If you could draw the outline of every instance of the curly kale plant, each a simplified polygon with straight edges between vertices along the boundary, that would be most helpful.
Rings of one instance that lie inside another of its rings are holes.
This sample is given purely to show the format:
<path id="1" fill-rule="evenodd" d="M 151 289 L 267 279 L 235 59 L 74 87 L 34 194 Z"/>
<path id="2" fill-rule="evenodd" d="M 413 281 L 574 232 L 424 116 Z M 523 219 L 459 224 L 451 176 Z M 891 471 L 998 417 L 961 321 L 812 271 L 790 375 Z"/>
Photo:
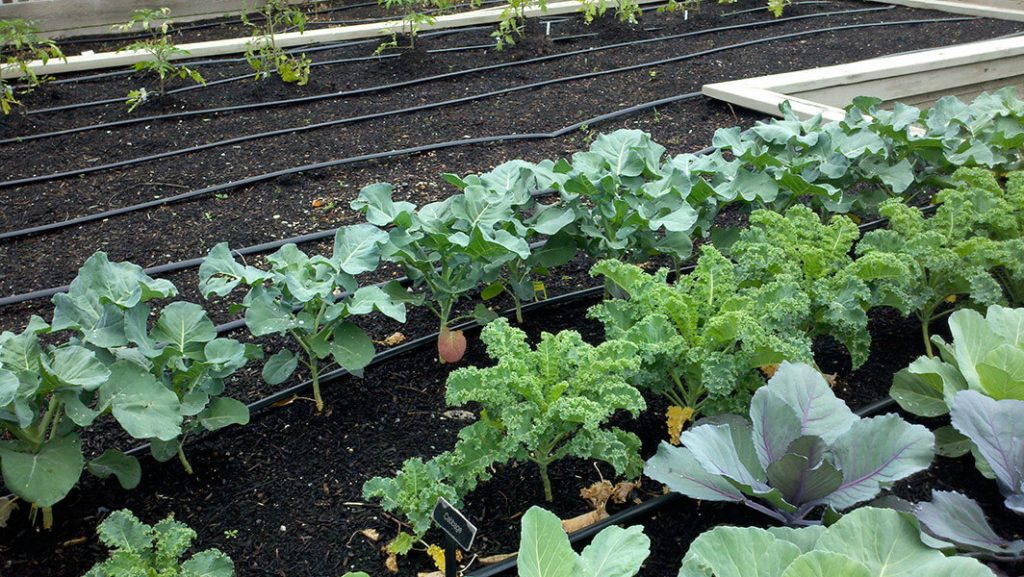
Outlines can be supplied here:
<path id="1" fill-rule="evenodd" d="M 202 430 L 216 430 L 230 425 L 249 423 L 249 411 L 243 403 L 224 395 L 226 378 L 244 366 L 251 359 L 263 356 L 259 348 L 226 338 L 219 338 L 213 324 L 201 306 L 186 302 L 173 302 L 162 308 L 153 326 L 149 327 L 151 313 L 150 300 L 175 296 L 178 290 L 168 281 L 149 278 L 138 266 L 131 263 L 111 263 L 103 252 L 98 252 L 85 263 L 67 293 L 54 296 L 53 331 L 74 330 L 78 341 L 93 350 L 109 369 L 110 375 L 99 389 L 99 403 L 94 408 L 82 403 L 76 404 L 74 418 L 79 425 L 86 426 L 99 416 L 109 411 L 125 431 L 135 438 L 150 440 L 152 454 L 159 460 L 165 461 L 177 456 L 187 472 L 193 472 L 183 449 L 187 437 Z"/>
<path id="2" fill-rule="evenodd" d="M 369 314 L 377 311 L 400 322 L 405 322 L 405 304 L 416 300 L 396 283 L 380 286 L 357 287 L 355 275 L 375 270 L 388 235 L 372 225 L 358 224 L 339 228 L 335 236 L 333 253 L 330 258 L 320 255 L 309 257 L 293 244 L 288 244 L 266 258 L 271 268 L 265 271 L 235 262 L 225 242 L 215 246 L 200 267 L 200 290 L 208 298 L 212 295 L 225 296 L 241 283 L 251 287 L 240 305 L 245 311 L 245 323 L 254 336 L 273 334 L 290 335 L 299 349 L 302 356 L 296 356 L 290 349 L 283 349 L 269 358 L 263 369 L 263 377 L 270 385 L 286 381 L 301 362 L 310 372 L 317 413 L 324 409 L 320 388 L 320 376 L 333 366 L 322 362 L 329 358 L 339 366 L 356 375 L 372 360 L 375 350 L 370 337 L 349 319 L 353 316 Z"/>
<path id="3" fill-rule="evenodd" d="M 1008 193 L 1003 191 L 991 173 L 978 169 L 961 169 L 954 174 L 958 187 L 941 190 L 934 199 L 939 205 L 934 215 L 929 219 L 919 210 L 894 200 L 881 204 L 880 213 L 889 220 L 888 228 L 867 233 L 857 246 L 857 254 L 902 263 L 909 271 L 904 278 L 881 284 L 876 288 L 876 302 L 894 307 L 906 314 L 913 314 L 919 319 L 928 357 L 934 356 L 929 334 L 930 323 L 961 308 L 1020 302 L 1019 288 L 1024 285 L 1024 262 L 1019 258 L 1024 250 L 1024 175 L 1013 175 L 1014 188 Z"/>
<path id="4" fill-rule="evenodd" d="M 110 558 L 95 565 L 84 577 L 235 577 L 234 563 L 227 555 L 216 549 L 209 549 L 196 553 L 187 559 L 181 560 L 196 537 L 196 532 L 184 524 L 174 520 L 172 515 L 152 526 L 142 522 L 128 510 L 121 510 L 113 513 L 100 524 L 97 531 L 101 542 L 111 550 Z"/>
<path id="5" fill-rule="evenodd" d="M 640 393 L 629 384 L 629 378 L 639 367 L 635 346 L 624 342 L 608 342 L 595 347 L 585 343 L 575 331 L 564 331 L 555 335 L 544 333 L 535 350 L 531 350 L 524 333 L 499 319 L 485 327 L 482 336 L 489 356 L 499 362 L 496 366 L 487 368 L 468 367 L 453 372 L 448 378 L 446 400 L 451 406 L 477 402 L 481 409 L 481 426 L 492 426 L 503 432 L 497 445 L 491 448 L 494 454 L 521 461 L 531 461 L 537 466 L 547 501 L 554 499 L 547 470 L 550 464 L 568 456 L 601 460 L 612 465 L 617 474 L 633 477 L 640 472 L 639 439 L 631 433 L 603 426 L 618 410 L 625 410 L 636 416 L 646 405 Z"/>
<path id="6" fill-rule="evenodd" d="M 993 572 L 977 560 L 963 557 L 948 557 L 923 543 L 913 518 L 906 514 L 891 510 L 866 507 L 849 513 L 828 527 L 816 526 L 795 529 L 782 527 L 762 528 L 721 526 L 704 533 L 694 540 L 682 562 L 678 577 L 745 577 L 753 575 L 760 577 L 872 577 L 876 576 L 897 577 L 996 577 Z"/>
<path id="7" fill-rule="evenodd" d="M 853 414 L 840 399 L 836 398 L 820 373 L 808 365 L 783 363 L 768 384 L 755 392 L 750 409 L 750 420 L 728 415 L 698 425 L 681 435 L 682 448 L 662 443 L 656 455 L 647 462 L 644 473 L 674 490 L 695 499 L 741 503 L 786 524 L 809 524 L 808 515 L 823 506 L 838 512 L 876 497 L 883 488 L 929 466 L 933 457 L 934 435 L 923 426 L 910 424 L 894 414 L 862 419 Z"/>
<path id="8" fill-rule="evenodd" d="M 801 323 L 810 316 L 808 297 L 793 278 L 783 275 L 758 287 L 741 287 L 737 268 L 716 249 L 706 244 L 693 272 L 679 278 L 675 284 L 667 284 L 665 270 L 651 276 L 635 266 L 613 261 L 601 261 L 591 272 L 602 275 L 629 298 L 608 300 L 592 308 L 589 314 L 603 322 L 608 340 L 631 343 L 637 350 L 643 369 L 636 374 L 637 384 L 666 396 L 674 405 L 697 412 L 739 411 L 747 405 L 750 394 L 765 381 L 759 368 L 789 359 L 812 361 L 811 341 L 801 330 Z"/>

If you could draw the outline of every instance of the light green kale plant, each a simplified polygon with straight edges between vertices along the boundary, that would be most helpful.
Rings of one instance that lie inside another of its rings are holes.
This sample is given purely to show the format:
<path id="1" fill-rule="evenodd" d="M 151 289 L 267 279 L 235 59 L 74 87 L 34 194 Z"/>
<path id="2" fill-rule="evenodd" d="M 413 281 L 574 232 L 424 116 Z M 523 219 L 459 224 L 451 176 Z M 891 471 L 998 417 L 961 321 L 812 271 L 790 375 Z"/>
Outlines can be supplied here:
<path id="1" fill-rule="evenodd" d="M 621 341 L 604 343 L 595 347 L 585 343 L 575 331 L 564 331 L 554 335 L 545 332 L 535 349 L 531 349 L 524 332 L 511 326 L 502 318 L 485 326 L 482 335 L 489 356 L 497 361 L 497 366 L 486 368 L 467 367 L 453 372 L 448 378 L 446 402 L 457 407 L 472 402 L 480 405 L 481 417 L 472 430 L 492 427 L 503 433 L 491 450 L 496 463 L 510 459 L 535 463 L 543 485 L 545 498 L 550 502 L 553 496 L 547 469 L 550 464 L 568 456 L 604 461 L 612 465 L 617 474 L 632 477 L 639 473 L 639 438 L 617 428 L 606 428 L 605 423 L 620 409 L 636 415 L 647 406 L 641 395 L 628 381 L 640 366 L 635 345 Z"/>
<path id="2" fill-rule="evenodd" d="M 216 549 L 207 549 L 182 560 L 196 538 L 196 532 L 184 524 L 175 520 L 172 515 L 152 526 L 142 523 L 129 509 L 113 512 L 97 528 L 100 541 L 111 550 L 109 558 L 95 565 L 83 577 L 235 577 L 234 563 L 227 555 Z"/>
<path id="3" fill-rule="evenodd" d="M 930 219 L 920 210 L 895 200 L 887 201 L 880 206 L 880 213 L 890 221 L 887 228 L 866 233 L 856 248 L 858 255 L 900 264 L 908 270 L 904 277 L 878 283 L 874 288 L 876 303 L 891 306 L 918 319 L 927 356 L 934 356 L 929 324 L 963 308 L 982 308 L 996 304 L 1019 304 L 1024 283 L 1024 263 L 1020 257 L 1024 252 L 1024 175 L 1016 174 L 1011 177 L 1012 185 L 1005 193 L 992 173 L 981 169 L 960 169 L 953 176 L 958 185 L 938 192 L 934 200 L 939 206 Z"/>

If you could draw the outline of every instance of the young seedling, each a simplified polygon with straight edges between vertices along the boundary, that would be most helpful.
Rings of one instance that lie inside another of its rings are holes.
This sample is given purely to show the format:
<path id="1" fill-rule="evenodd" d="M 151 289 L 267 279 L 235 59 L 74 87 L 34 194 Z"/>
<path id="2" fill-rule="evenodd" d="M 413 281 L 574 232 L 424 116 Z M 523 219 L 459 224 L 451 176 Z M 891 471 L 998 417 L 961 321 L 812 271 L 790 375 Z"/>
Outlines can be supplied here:
<path id="1" fill-rule="evenodd" d="M 257 21 L 251 20 L 247 14 L 242 16 L 243 22 L 253 29 L 253 35 L 247 47 L 245 58 L 254 71 L 257 81 L 266 78 L 275 71 L 285 83 L 294 83 L 300 86 L 306 85 L 309 79 L 311 60 L 304 54 L 293 56 L 286 52 L 277 44 L 276 35 L 288 30 L 296 30 L 300 33 L 304 32 L 306 24 L 306 15 L 299 9 L 289 5 L 282 0 L 269 0 L 257 13 L 262 17 Z"/>
<path id="2" fill-rule="evenodd" d="M 149 55 L 149 59 L 133 64 L 133 68 L 137 71 L 155 75 L 159 80 L 157 95 L 162 96 L 166 93 L 166 81 L 172 78 L 189 79 L 198 84 L 205 84 L 205 80 L 199 72 L 184 65 L 172 63 L 173 58 L 189 55 L 188 51 L 179 48 L 172 43 L 168 34 L 169 28 L 173 21 L 170 18 L 170 9 L 166 7 L 157 9 L 140 9 L 135 11 L 131 19 L 126 23 L 114 26 L 115 30 L 128 31 L 138 26 L 151 36 L 147 39 L 132 43 L 119 49 L 118 52 L 130 51 L 143 52 Z M 126 100 L 130 111 L 149 100 L 150 94 L 146 87 L 130 91 Z"/>
<path id="3" fill-rule="evenodd" d="M 21 72 L 23 80 L 21 87 L 16 86 L 11 82 L 0 77 L 0 111 L 5 115 L 9 114 L 14 106 L 22 104 L 16 97 L 17 92 L 28 93 L 50 78 L 45 76 L 39 77 L 30 66 L 31 61 L 39 60 L 44 64 L 51 58 L 65 59 L 64 54 L 52 40 L 41 39 L 38 35 L 39 30 L 32 22 L 21 19 L 0 20 L 0 71 L 15 69 Z"/>

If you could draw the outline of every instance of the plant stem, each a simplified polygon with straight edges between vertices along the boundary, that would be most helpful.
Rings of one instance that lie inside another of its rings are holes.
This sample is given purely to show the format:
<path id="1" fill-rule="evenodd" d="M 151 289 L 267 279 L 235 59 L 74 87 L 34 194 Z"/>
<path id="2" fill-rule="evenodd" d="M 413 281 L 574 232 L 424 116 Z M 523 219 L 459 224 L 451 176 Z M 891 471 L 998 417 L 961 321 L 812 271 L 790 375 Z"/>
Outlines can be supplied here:
<path id="1" fill-rule="evenodd" d="M 553 502 L 553 494 L 550 479 L 547 470 L 548 462 L 536 461 L 543 486 L 545 498 L 548 503 Z"/>
<path id="2" fill-rule="evenodd" d="M 310 362 L 309 366 L 317 415 L 322 412 L 324 408 L 324 403 L 321 396 L 319 382 L 319 370 L 318 363 L 310 355 Z"/>
<path id="3" fill-rule="evenodd" d="M 922 337 L 924 341 L 925 348 L 926 354 L 929 358 L 934 356 L 932 345 L 930 340 L 929 329 L 929 324 L 930 320 L 926 319 L 921 319 L 921 327 Z"/>
<path id="4" fill-rule="evenodd" d="M 177 454 L 178 458 L 184 469 L 187 474 L 191 476 L 194 472 L 183 450 L 184 436 L 179 443 Z"/>
<path id="5" fill-rule="evenodd" d="M 43 521 L 43 528 L 48 529 L 52 528 L 53 522 L 53 518 L 52 507 L 42 507 Z"/>
<path id="6" fill-rule="evenodd" d="M 510 291 L 514 302 L 515 312 L 515 317 L 518 324 L 523 324 L 524 322 L 522 310 L 522 305 L 521 301 L 517 295 L 516 295 L 514 290 Z"/>

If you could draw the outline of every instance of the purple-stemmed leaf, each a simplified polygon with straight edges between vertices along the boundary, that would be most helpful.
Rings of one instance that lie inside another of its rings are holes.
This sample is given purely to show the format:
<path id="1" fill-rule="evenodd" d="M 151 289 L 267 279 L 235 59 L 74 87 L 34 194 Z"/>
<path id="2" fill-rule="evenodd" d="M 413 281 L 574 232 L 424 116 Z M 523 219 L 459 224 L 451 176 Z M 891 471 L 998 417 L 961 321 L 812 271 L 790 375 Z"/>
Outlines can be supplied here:
<path id="1" fill-rule="evenodd" d="M 1009 554 L 1018 556 L 1024 553 L 1024 540 L 1009 541 L 997 535 L 988 523 L 980 506 L 973 500 L 957 492 L 934 491 L 932 501 L 918 503 L 915 507 L 914 512 L 927 532 L 936 537 L 956 544 L 958 548 L 1004 555 Z"/>
<path id="2" fill-rule="evenodd" d="M 957 393 L 951 411 L 951 419 L 954 427 L 970 439 L 995 475 L 1001 491 L 1006 498 L 1005 505 L 1015 512 L 1024 514 L 1024 437 L 1024 401 L 1014 400 L 996 400 L 972 390 Z"/>

